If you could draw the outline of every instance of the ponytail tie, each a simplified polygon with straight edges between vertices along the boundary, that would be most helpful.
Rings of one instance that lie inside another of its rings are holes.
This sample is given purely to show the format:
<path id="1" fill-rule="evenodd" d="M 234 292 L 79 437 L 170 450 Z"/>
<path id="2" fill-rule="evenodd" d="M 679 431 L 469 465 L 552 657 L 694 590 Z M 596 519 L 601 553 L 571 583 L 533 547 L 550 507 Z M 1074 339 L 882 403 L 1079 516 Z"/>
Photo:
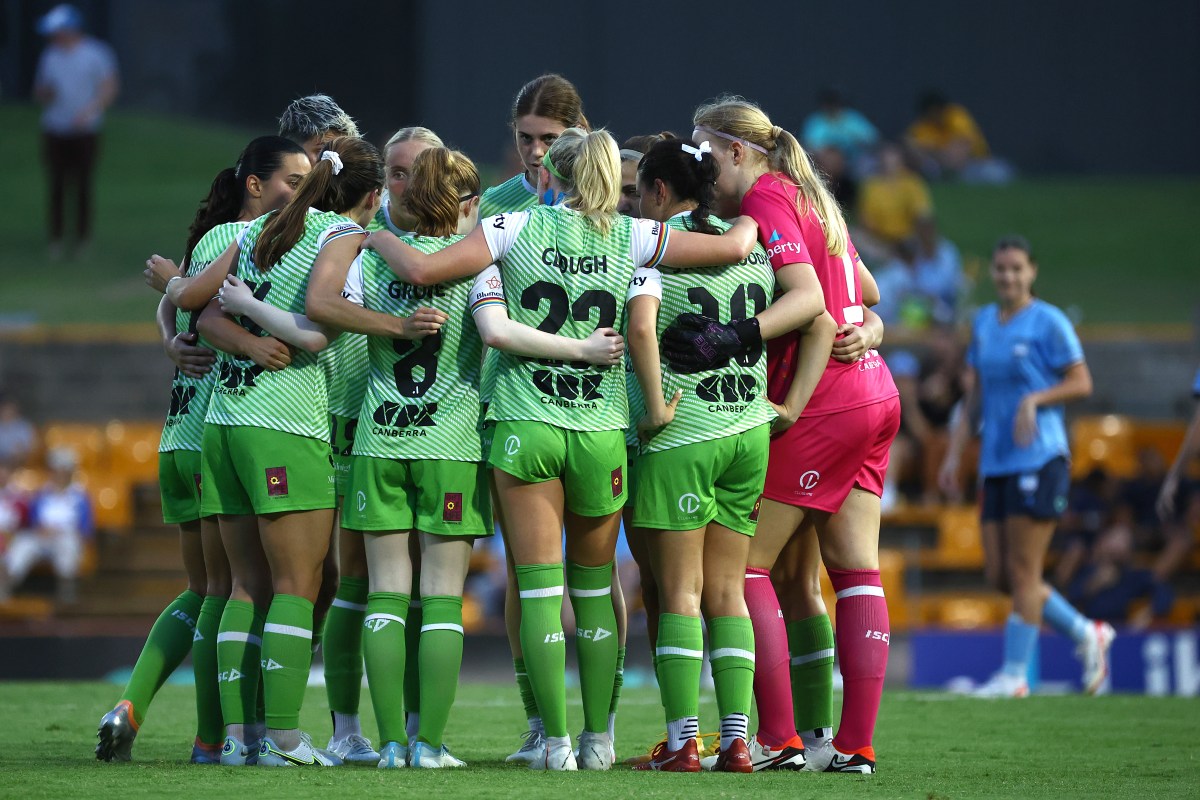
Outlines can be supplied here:
<path id="1" fill-rule="evenodd" d="M 340 174 L 344 166 L 339 154 L 335 151 L 331 150 L 326 150 L 321 153 L 320 160 L 330 162 L 332 166 L 332 174 L 335 176 Z"/>
<path id="2" fill-rule="evenodd" d="M 703 154 L 711 154 L 712 150 L 711 143 L 706 140 L 697 147 L 693 147 L 684 142 L 681 145 L 683 152 L 693 155 L 697 162 L 702 161 Z"/>

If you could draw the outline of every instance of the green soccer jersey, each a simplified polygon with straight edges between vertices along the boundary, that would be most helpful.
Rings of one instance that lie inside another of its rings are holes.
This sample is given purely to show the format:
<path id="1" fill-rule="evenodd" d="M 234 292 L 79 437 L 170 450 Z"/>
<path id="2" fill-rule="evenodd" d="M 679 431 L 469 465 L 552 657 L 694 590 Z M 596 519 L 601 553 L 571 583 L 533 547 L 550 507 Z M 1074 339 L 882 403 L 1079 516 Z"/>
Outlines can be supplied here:
<path id="1" fill-rule="evenodd" d="M 368 336 L 369 378 L 354 442 L 353 455 L 409 460 L 432 459 L 481 462 L 479 379 L 482 342 L 472 320 L 468 300 L 475 278 L 465 278 L 432 286 L 415 286 L 398 280 L 383 258 L 371 250 L 360 256 L 362 302 L 365 308 L 398 316 L 409 316 L 422 306 L 440 309 L 450 316 L 437 334 L 416 341 Z M 436 252 L 464 237 L 458 235 L 444 238 L 413 235 L 403 240 L 424 253 Z"/>
<path id="2" fill-rule="evenodd" d="M 718 369 L 685 375 L 677 374 L 663 361 L 662 368 L 664 397 L 670 399 L 678 390 L 683 392 L 673 421 L 639 449 L 644 454 L 739 434 L 774 419 L 775 413 L 766 400 L 766 357 L 763 346 L 745 355 L 737 357 Z M 761 245 L 756 245 L 750 255 L 738 264 L 721 267 L 678 270 L 667 268 L 638 270 L 630 284 L 629 298 L 642 294 L 660 296 L 657 330 L 659 341 L 666 329 L 682 313 L 698 313 L 725 322 L 750 318 L 766 308 L 775 290 L 774 272 Z M 691 216 L 680 214 L 667 222 L 672 229 L 687 230 Z M 715 218 L 710 219 L 718 227 L 726 231 L 731 225 Z"/>
<path id="3" fill-rule="evenodd" d="M 159 452 L 182 450 L 200 451 L 205 418 L 219 371 L 215 365 L 204 377 L 198 379 L 187 377 L 176 368 L 172 385 L 170 406 L 160 441 Z M 213 260 L 219 257 L 246 227 L 248 223 L 236 221 L 217 225 L 204 235 L 193 250 L 187 276 L 199 275 Z M 177 310 L 175 320 L 176 333 L 195 332 L 200 311 Z M 196 345 L 216 350 L 208 343 L 201 339 Z"/>
<path id="4" fill-rule="evenodd" d="M 482 221 L 482 228 L 503 275 L 510 318 L 549 333 L 582 340 L 599 327 L 623 328 L 626 289 L 636 267 L 658 263 L 665 248 L 669 231 L 661 223 L 615 216 L 609 234 L 604 237 L 590 221 L 570 208 L 538 206 L 528 211 L 499 215 Z M 523 357 L 502 353 L 497 356 L 497 381 L 487 419 L 543 421 L 564 429 L 583 431 L 622 430 L 628 425 L 628 408 L 624 373 L 622 369 Z"/>
<path id="5" fill-rule="evenodd" d="M 325 441 L 329 438 L 329 390 L 325 371 L 316 354 L 297 349 L 289 366 L 279 371 L 266 371 L 249 359 L 222 354 L 218 362 L 219 374 L 206 422 L 221 425 L 261 427 Z M 363 233 L 361 227 L 337 213 L 310 210 L 304 221 L 304 231 L 299 241 L 274 265 L 264 271 L 254 262 L 253 253 L 258 238 L 271 215 L 266 215 L 254 221 L 241 236 L 237 275 L 249 285 L 259 299 L 291 313 L 304 314 L 307 285 L 312 266 L 322 245 L 339 236 Z M 240 323 L 254 334 L 267 335 L 264 330 L 246 317 Z"/>
<path id="6" fill-rule="evenodd" d="M 488 188 L 482 195 L 480 201 L 480 219 L 484 220 L 497 214 L 528 210 L 538 205 L 536 188 L 530 185 L 523 173 L 519 173 L 501 184 Z"/>
<path id="7" fill-rule="evenodd" d="M 357 418 L 366 389 L 368 373 L 368 344 L 366 335 L 343 331 L 320 355 L 319 359 L 325 371 L 328 388 L 330 413 L 341 416 Z"/>
<path id="8" fill-rule="evenodd" d="M 503 183 L 490 188 L 483 193 L 480 202 L 480 216 L 481 220 L 503 213 L 528 210 L 537 206 L 538 202 L 535 188 L 528 183 L 524 174 L 518 174 Z M 490 403 L 497 379 L 498 353 L 492 348 L 485 354 L 481 380 L 480 394 L 484 403 Z"/>

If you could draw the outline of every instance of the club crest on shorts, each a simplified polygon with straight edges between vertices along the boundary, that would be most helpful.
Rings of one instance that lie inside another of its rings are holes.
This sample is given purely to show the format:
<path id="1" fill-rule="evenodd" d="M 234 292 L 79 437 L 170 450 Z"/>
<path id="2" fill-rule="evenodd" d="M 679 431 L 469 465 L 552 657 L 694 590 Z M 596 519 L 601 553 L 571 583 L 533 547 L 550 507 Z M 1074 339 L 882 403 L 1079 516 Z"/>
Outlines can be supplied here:
<path id="1" fill-rule="evenodd" d="M 198 495 L 202 493 L 201 473 L 194 473 L 193 476 L 195 487 Z"/>
<path id="2" fill-rule="evenodd" d="M 268 496 L 284 496 L 288 495 L 288 481 L 286 467 L 276 467 L 266 468 L 265 473 Z"/>
<path id="3" fill-rule="evenodd" d="M 462 522 L 462 518 L 463 493 L 445 493 L 443 505 L 443 522 L 453 522 L 458 523 Z"/>
<path id="4" fill-rule="evenodd" d="M 759 497 L 756 501 L 750 514 L 749 515 L 748 520 L 755 523 L 758 521 L 762 502 L 762 497 L 761 493 Z"/>
<path id="5" fill-rule="evenodd" d="M 623 491 L 623 467 L 618 467 L 611 472 L 611 480 L 612 496 L 614 499 L 620 497 Z"/>

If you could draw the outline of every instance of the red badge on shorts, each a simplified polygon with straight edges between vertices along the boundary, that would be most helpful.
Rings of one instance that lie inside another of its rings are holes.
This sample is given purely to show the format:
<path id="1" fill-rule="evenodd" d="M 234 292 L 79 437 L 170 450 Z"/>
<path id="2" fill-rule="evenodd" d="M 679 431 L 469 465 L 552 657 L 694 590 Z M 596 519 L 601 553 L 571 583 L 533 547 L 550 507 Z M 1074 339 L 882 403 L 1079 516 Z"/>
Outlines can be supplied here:
<path id="1" fill-rule="evenodd" d="M 443 522 L 453 522 L 457 523 L 462 522 L 462 513 L 463 497 L 462 493 L 445 493 L 443 505 Z"/>
<path id="2" fill-rule="evenodd" d="M 620 497 L 623 490 L 623 486 L 622 467 L 618 467 L 611 472 L 611 480 L 612 496 L 614 499 Z"/>
<path id="3" fill-rule="evenodd" d="M 759 517 L 762 499 L 762 495 L 755 502 L 752 512 L 749 514 L 749 521 L 756 522 L 758 521 Z"/>
<path id="4" fill-rule="evenodd" d="M 265 469 L 268 496 L 284 496 L 288 495 L 288 483 L 286 467 L 274 467 Z"/>
<path id="5" fill-rule="evenodd" d="M 201 473 L 194 473 L 193 476 L 197 494 L 201 493 Z"/>

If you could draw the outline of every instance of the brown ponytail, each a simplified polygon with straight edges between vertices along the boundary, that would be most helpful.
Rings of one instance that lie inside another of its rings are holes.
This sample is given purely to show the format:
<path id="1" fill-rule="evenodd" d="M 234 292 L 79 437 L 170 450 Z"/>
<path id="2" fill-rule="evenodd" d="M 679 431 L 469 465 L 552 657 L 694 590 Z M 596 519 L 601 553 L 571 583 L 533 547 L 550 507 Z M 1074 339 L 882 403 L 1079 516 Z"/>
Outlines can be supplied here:
<path id="1" fill-rule="evenodd" d="M 442 147 L 432 147 L 421 152 L 414 161 L 412 174 L 405 194 L 404 205 L 416 220 L 416 232 L 422 235 L 441 237 L 450 236 L 457 232 L 463 197 L 478 195 L 481 185 L 478 169 L 465 154 Z"/>

